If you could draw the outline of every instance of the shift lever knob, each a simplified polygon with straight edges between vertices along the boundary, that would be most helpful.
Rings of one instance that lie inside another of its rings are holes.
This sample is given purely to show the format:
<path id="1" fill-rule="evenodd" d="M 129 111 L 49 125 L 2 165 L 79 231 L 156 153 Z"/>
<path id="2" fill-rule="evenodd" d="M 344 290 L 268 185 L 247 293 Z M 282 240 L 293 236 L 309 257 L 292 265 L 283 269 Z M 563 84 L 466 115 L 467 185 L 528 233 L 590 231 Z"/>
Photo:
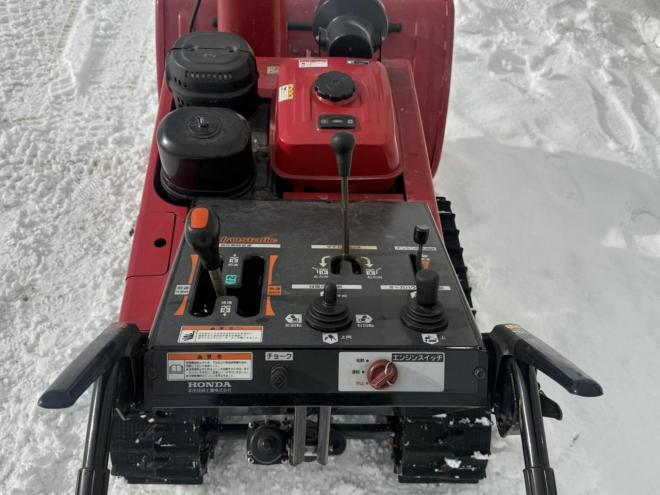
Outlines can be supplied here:
<path id="1" fill-rule="evenodd" d="M 191 210 L 186 218 L 185 229 L 184 233 L 186 242 L 199 257 L 203 267 L 208 271 L 215 290 L 218 296 L 226 295 L 226 290 L 220 266 L 219 244 L 220 228 L 220 222 L 215 212 L 205 207 L 196 207 Z"/>
<path id="2" fill-rule="evenodd" d="M 347 178 L 350 176 L 352 159 L 353 152 L 356 144 L 356 140 L 353 134 L 346 131 L 340 131 L 335 134 L 332 139 L 331 145 L 336 155 L 338 169 L 338 173 L 341 178 Z"/>
<path id="3" fill-rule="evenodd" d="M 210 271 L 219 268 L 220 264 L 219 247 L 220 223 L 216 214 L 206 207 L 196 207 L 191 210 L 186 218 L 185 233 L 185 237 L 186 241 L 196 254 L 198 254 L 201 262 L 205 269 Z"/>

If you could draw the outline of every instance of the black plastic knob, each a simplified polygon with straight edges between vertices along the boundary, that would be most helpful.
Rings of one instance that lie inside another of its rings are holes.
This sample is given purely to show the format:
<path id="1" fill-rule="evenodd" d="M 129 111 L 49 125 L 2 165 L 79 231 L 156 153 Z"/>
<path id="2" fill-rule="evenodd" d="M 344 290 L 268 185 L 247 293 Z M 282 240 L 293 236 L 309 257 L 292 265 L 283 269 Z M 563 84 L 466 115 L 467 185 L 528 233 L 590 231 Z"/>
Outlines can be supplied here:
<path id="1" fill-rule="evenodd" d="M 329 306 L 333 306 L 337 304 L 337 285 L 333 283 L 327 283 L 324 287 L 323 299 L 325 304 Z"/>
<path id="2" fill-rule="evenodd" d="M 346 131 L 339 131 L 332 137 L 331 145 L 336 155 L 339 176 L 345 178 L 350 176 L 353 152 L 356 144 L 355 136 L 351 133 Z"/>
<path id="3" fill-rule="evenodd" d="M 417 289 L 416 298 L 419 305 L 425 308 L 431 308 L 436 305 L 438 299 L 439 277 L 438 273 L 433 270 L 424 269 L 418 271 L 416 275 L 416 285 Z"/>
<path id="4" fill-rule="evenodd" d="M 413 237 L 416 244 L 420 245 L 424 245 L 428 242 L 430 230 L 428 226 L 424 225 L 416 225 L 414 228 L 414 233 Z"/>
<path id="5" fill-rule="evenodd" d="M 345 304 L 338 300 L 336 283 L 331 282 L 327 282 L 324 287 L 323 296 L 316 298 L 310 306 L 305 316 L 306 322 L 312 328 L 324 332 L 335 332 L 343 330 L 349 327 L 352 322 L 352 316 Z"/>
<path id="6" fill-rule="evenodd" d="M 349 99 L 355 92 L 356 88 L 353 79 L 347 74 L 337 71 L 332 71 L 321 74 L 317 79 L 315 83 L 315 90 L 319 97 L 332 102 L 339 102 Z"/>
<path id="7" fill-rule="evenodd" d="M 185 240 L 192 249 L 199 257 L 204 268 L 209 271 L 215 270 L 220 267 L 219 245 L 220 227 L 220 222 L 215 212 L 208 208 L 202 206 L 191 209 L 186 219 L 185 228 Z"/>

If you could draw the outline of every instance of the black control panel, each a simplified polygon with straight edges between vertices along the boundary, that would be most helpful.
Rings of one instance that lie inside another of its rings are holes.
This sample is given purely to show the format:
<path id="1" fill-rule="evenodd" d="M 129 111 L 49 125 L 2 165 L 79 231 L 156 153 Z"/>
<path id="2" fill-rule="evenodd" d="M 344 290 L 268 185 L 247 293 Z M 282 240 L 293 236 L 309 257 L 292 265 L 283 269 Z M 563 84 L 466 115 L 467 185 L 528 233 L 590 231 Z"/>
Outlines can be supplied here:
<path id="1" fill-rule="evenodd" d="M 430 212 L 424 203 L 351 203 L 348 218 L 351 238 L 347 256 L 343 254 L 341 208 L 340 203 L 215 200 L 196 204 L 218 218 L 220 266 L 203 262 L 186 241 L 182 243 L 150 337 L 146 361 L 145 397 L 148 407 L 283 405 L 321 405 L 478 406 L 486 403 L 486 356 L 481 338 Z M 208 213 L 192 211 L 187 228 L 213 226 Z"/>

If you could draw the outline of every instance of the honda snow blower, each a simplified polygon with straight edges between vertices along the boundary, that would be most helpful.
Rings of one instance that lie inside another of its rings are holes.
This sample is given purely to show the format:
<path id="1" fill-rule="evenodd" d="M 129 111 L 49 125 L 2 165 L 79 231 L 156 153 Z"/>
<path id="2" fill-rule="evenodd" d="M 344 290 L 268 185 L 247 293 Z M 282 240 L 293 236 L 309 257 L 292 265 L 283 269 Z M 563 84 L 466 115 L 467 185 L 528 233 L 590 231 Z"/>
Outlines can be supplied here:
<path id="1" fill-rule="evenodd" d="M 475 323 L 466 269 L 450 202 L 436 197 L 432 181 L 442 149 L 449 90 L 453 36 L 452 0 L 256 0 L 228 1 L 159 0 L 156 9 L 156 42 L 160 104 L 119 321 L 103 330 L 61 374 L 38 401 L 43 408 L 70 408 L 90 385 L 93 389 L 85 448 L 76 491 L 77 495 L 106 495 L 110 473 L 133 483 L 201 484 L 216 445 L 229 438 L 245 439 L 247 464 L 295 466 L 313 460 L 323 465 L 346 449 L 347 439 L 383 438 L 391 447 L 395 474 L 404 483 L 475 483 L 486 476 L 493 421 L 501 435 L 521 434 L 524 457 L 524 478 L 528 495 L 552 495 L 558 492 L 549 462 L 542 418 L 562 419 L 561 408 L 539 390 L 537 371 L 552 379 L 572 394 L 589 397 L 602 395 L 602 387 L 572 363 L 517 324 L 501 324 L 482 334 Z"/>

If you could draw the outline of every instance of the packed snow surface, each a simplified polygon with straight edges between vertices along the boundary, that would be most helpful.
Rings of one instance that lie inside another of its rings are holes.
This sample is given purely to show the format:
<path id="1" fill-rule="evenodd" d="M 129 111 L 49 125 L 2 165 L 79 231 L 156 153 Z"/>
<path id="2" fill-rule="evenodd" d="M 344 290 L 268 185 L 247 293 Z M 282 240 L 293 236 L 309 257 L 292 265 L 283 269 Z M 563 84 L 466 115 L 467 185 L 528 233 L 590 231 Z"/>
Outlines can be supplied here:
<path id="1" fill-rule="evenodd" d="M 562 404 L 566 417 L 561 423 L 546 421 L 551 458 L 562 494 L 657 494 L 660 386 L 660 4 L 654 0 L 457 0 L 455 55 L 449 122 L 437 190 L 453 200 L 470 270 L 481 329 L 512 320 L 528 328 L 575 361 L 603 384 L 605 396 L 594 399 L 574 398 L 541 376 L 545 391 Z M 153 1 L 4 0 L 0 5 L 0 186 L 1 197 L 0 236 L 0 494 L 71 494 L 82 449 L 89 393 L 76 408 L 59 412 L 39 410 L 36 399 L 56 375 L 118 310 L 156 109 Z M 325 468 L 313 463 L 292 469 L 252 467 L 245 463 L 243 442 L 222 443 L 203 487 L 132 487 L 113 479 L 112 493 L 187 494 L 285 493 L 290 494 L 445 493 L 524 494 L 519 437 L 495 438 L 487 479 L 478 486 L 398 486 L 392 474 L 387 446 L 376 442 L 350 443 L 348 451 Z"/>

